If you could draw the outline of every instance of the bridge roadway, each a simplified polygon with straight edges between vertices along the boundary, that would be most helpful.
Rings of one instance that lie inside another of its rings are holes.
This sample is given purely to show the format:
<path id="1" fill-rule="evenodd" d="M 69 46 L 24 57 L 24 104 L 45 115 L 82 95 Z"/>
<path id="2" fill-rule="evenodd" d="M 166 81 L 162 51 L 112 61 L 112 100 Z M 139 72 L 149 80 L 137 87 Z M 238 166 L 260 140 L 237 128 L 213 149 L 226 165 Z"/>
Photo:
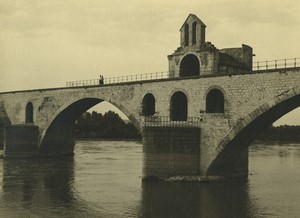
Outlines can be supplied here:
<path id="1" fill-rule="evenodd" d="M 144 142 L 143 146 L 144 156 L 143 177 L 157 177 L 165 179 L 171 176 L 183 175 L 239 177 L 247 177 L 248 171 L 248 147 L 258 133 L 282 116 L 300 105 L 300 72 L 299 68 L 290 68 L 272 70 L 258 71 L 247 74 L 204 76 L 177 78 L 170 78 L 120 83 L 78 87 L 71 87 L 18 91 L 0 93 L 0 123 L 6 134 L 1 136 L 4 146 L 4 157 L 53 156 L 73 154 L 74 142 L 72 135 L 72 125 L 83 112 L 103 101 L 107 101 L 120 109 L 142 133 Z M 163 117 L 171 117 L 162 124 Z"/>

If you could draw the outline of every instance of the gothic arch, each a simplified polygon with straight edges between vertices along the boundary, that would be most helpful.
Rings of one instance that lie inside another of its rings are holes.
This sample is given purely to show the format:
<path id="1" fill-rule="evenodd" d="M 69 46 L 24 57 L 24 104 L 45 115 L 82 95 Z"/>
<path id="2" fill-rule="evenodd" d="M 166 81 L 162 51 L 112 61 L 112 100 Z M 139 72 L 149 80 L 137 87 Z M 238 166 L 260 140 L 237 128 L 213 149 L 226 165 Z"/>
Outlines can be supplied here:
<path id="1" fill-rule="evenodd" d="M 40 139 L 40 152 L 45 153 L 48 148 L 48 144 L 54 144 L 56 139 L 55 135 L 60 134 L 66 134 L 65 141 L 70 140 L 72 132 L 68 132 L 68 130 L 72 129 L 72 126 L 77 118 L 84 112 L 90 108 L 103 101 L 103 99 L 92 97 L 86 97 L 75 100 L 73 99 L 66 103 L 57 110 L 51 118 L 45 127 L 42 131 Z M 141 132 L 141 127 L 139 122 L 137 118 L 130 116 L 130 113 L 123 107 L 116 105 L 131 121 L 136 128 Z M 60 148 L 57 148 L 58 153 Z M 114 104 L 108 101 L 109 103 Z M 58 140 L 61 141 L 61 138 Z"/>

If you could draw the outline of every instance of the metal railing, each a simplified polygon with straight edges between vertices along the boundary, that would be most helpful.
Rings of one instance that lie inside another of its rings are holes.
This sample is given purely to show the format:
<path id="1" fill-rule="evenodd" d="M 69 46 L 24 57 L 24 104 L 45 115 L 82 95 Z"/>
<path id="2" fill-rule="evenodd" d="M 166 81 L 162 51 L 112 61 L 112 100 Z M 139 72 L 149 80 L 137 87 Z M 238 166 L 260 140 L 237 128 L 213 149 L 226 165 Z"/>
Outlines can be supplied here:
<path id="1" fill-rule="evenodd" d="M 145 116 L 144 119 L 144 126 L 149 127 L 199 127 L 200 125 L 200 119 L 197 117 L 187 117 L 187 119 L 185 120 L 173 120 L 168 116 Z"/>
<path id="2" fill-rule="evenodd" d="M 168 73 L 170 72 L 155 72 L 157 73 L 143 74 L 131 75 L 127 76 L 113 77 L 104 78 L 103 83 L 106 84 L 112 84 L 121 83 L 132 82 L 149 80 L 162 79 L 170 78 L 172 76 Z M 67 82 L 66 85 L 67 87 L 82 86 L 90 86 L 99 85 L 100 83 L 99 79 L 94 79 L 92 80 L 87 80 L 75 81 Z"/>
<path id="3" fill-rule="evenodd" d="M 290 68 L 288 69 L 300 67 L 300 58 L 290 58 L 288 59 L 280 59 L 276 60 L 262 61 L 254 62 L 253 65 L 253 71 L 264 71 L 280 69 L 285 69 Z"/>
<path id="4" fill-rule="evenodd" d="M 179 77 L 179 72 L 177 71 L 165 71 L 163 72 L 159 72 L 144 74 L 130 75 L 126 76 L 112 77 L 105 77 L 103 81 L 104 84 L 115 84 L 119 83 L 136 82 L 142 81 L 157 80 L 163 79 L 174 78 Z M 99 79 L 93 79 L 91 80 L 86 80 L 74 81 L 66 82 L 66 86 L 68 87 L 87 86 L 91 86 L 100 85 L 100 83 Z M 213 69 L 208 67 L 206 68 L 201 68 L 200 70 L 200 74 L 205 74 L 212 73 Z M 185 76 L 185 78 L 190 77 L 196 77 L 194 76 Z"/>
<path id="5" fill-rule="evenodd" d="M 165 79 L 172 78 L 179 78 L 180 72 L 178 71 L 165 71 L 163 72 L 159 72 L 144 74 L 129 75 L 125 76 L 111 77 L 104 78 L 103 83 L 106 84 L 116 84 L 121 83 L 134 82 Z M 281 69 L 285 69 L 300 68 L 300 58 L 291 58 L 287 59 L 283 59 L 264 61 L 253 62 L 252 71 L 267 71 Z M 67 87 L 92 86 L 100 85 L 99 79 L 92 79 L 90 80 L 85 80 L 65 82 Z M 211 74 L 219 71 L 214 68 L 208 67 L 204 67 L 200 66 L 200 75 Z M 181 78 L 185 78 L 194 77 L 196 76 L 185 76 Z M 191 69 L 184 69 L 190 72 L 191 72 Z"/>

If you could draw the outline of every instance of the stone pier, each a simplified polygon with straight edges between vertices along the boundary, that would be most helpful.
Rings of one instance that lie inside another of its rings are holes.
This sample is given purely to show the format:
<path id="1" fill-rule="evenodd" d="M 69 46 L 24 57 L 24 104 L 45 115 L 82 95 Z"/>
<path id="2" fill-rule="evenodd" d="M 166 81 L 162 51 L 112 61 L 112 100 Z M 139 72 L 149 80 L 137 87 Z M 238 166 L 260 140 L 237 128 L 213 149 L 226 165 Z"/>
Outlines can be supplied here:
<path id="1" fill-rule="evenodd" d="M 144 155 L 143 174 L 144 179 L 156 177 L 162 179 L 177 175 L 199 175 L 200 141 L 200 128 L 195 128 L 191 127 L 187 128 L 177 127 L 145 127 L 143 130 L 143 151 Z"/>
<path id="2" fill-rule="evenodd" d="M 29 158 L 37 156 L 38 146 L 38 127 L 33 125 L 13 125 L 4 128 L 4 158 Z"/>

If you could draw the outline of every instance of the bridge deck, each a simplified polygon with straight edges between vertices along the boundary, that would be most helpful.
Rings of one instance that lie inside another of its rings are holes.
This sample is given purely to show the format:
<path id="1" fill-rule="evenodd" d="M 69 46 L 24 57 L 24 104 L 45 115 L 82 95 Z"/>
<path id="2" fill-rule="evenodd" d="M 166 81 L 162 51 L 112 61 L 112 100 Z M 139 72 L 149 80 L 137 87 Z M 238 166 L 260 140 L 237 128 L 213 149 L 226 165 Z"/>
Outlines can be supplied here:
<path id="1" fill-rule="evenodd" d="M 99 84 L 99 79 L 86 80 L 67 82 L 65 87 L 48 88 L 27 90 L 10 91 L 6 92 L 0 92 L 0 94 L 15 93 L 23 92 L 40 91 L 56 90 L 61 89 L 65 89 L 103 87 L 120 85 L 139 84 L 143 83 L 162 82 L 176 80 L 182 80 L 197 79 L 213 77 L 231 76 L 238 75 L 245 75 L 263 73 L 283 72 L 290 71 L 300 71 L 300 58 L 293 58 L 291 59 L 285 59 L 268 61 L 258 62 L 253 63 L 253 70 L 249 72 L 239 73 L 219 73 L 207 75 L 192 76 L 180 77 L 175 77 L 169 72 L 161 72 L 146 74 L 133 75 L 117 77 L 104 78 L 104 84 Z"/>

